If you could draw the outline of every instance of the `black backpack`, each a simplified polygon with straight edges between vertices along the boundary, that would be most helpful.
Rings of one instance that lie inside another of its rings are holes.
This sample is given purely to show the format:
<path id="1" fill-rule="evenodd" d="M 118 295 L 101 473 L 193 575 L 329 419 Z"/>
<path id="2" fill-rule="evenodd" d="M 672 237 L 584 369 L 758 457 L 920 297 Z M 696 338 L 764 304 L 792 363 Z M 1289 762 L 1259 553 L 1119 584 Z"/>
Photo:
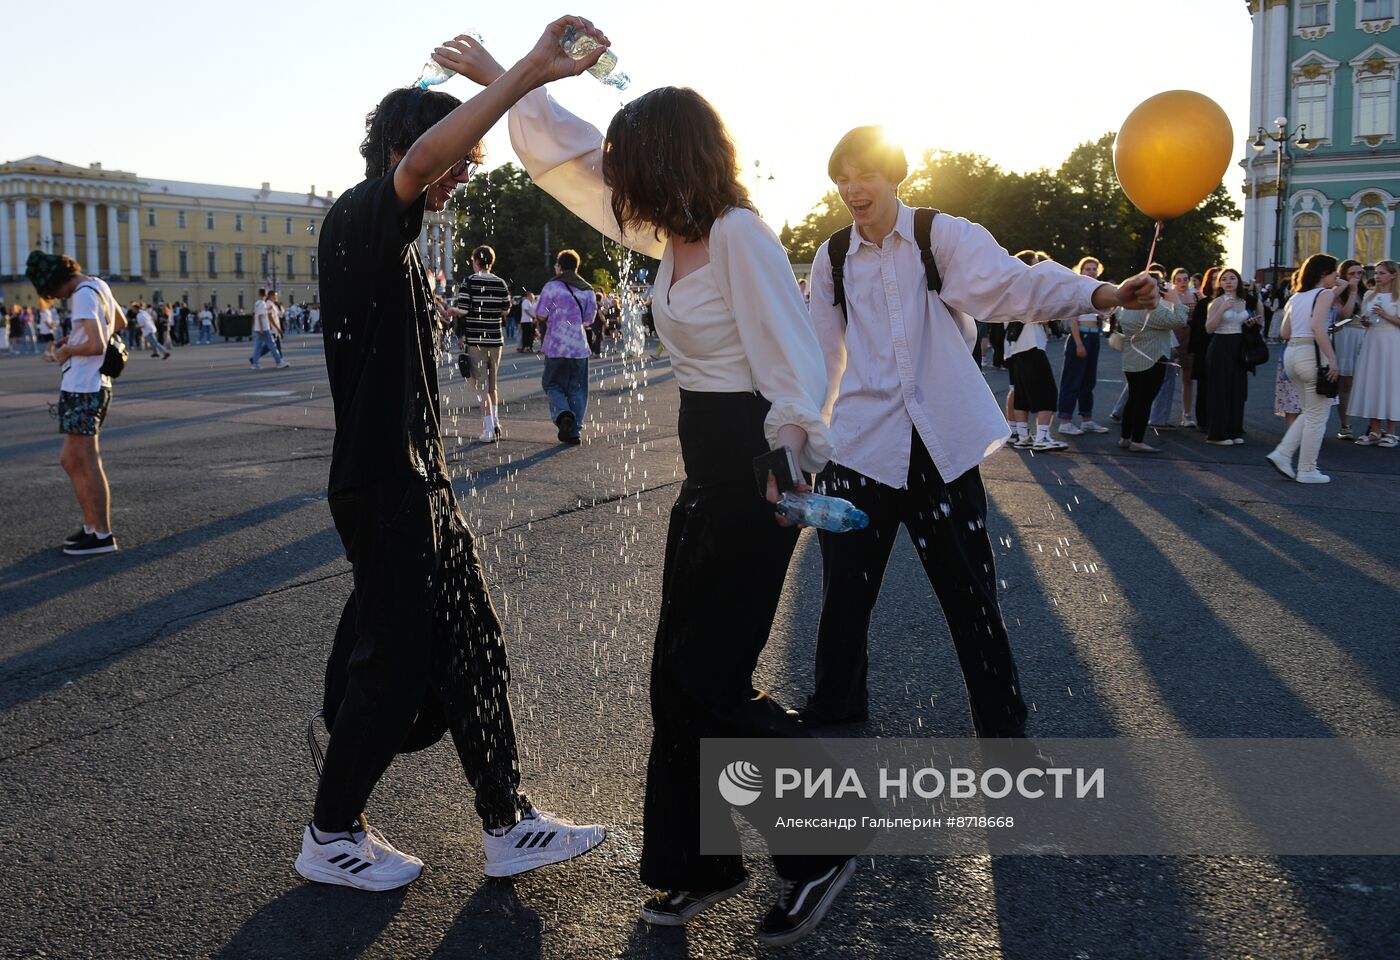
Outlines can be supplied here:
<path id="1" fill-rule="evenodd" d="M 933 208 L 914 208 L 914 233 L 927 278 L 927 289 L 936 294 L 941 292 L 942 279 L 931 248 L 931 231 L 933 222 L 939 211 Z M 840 307 L 844 322 L 847 318 L 846 300 L 844 282 L 844 264 L 850 247 L 851 225 L 834 232 L 828 240 L 828 255 L 831 263 L 834 292 L 833 304 Z"/>

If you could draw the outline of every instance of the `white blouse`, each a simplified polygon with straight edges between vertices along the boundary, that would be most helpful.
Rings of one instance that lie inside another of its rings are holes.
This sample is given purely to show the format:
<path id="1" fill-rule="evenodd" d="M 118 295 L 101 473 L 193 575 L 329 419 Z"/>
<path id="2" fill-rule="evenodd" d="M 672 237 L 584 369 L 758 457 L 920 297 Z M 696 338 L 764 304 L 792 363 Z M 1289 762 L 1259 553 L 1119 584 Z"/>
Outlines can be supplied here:
<path id="1" fill-rule="evenodd" d="M 1250 313 L 1243 301 L 1236 300 L 1240 305 L 1222 312 L 1220 321 L 1214 331 L 1214 335 L 1225 335 L 1238 334 L 1242 332 L 1245 321 L 1249 319 Z"/>
<path id="2" fill-rule="evenodd" d="M 831 457 L 832 446 L 822 410 L 827 385 L 824 359 L 810 315 L 780 241 L 768 225 L 749 209 L 731 208 L 714 221 L 706 243 L 710 263 L 676 281 L 670 241 L 657 240 L 650 231 L 622 233 L 611 210 L 611 193 L 602 178 L 602 135 L 596 128 L 559 106 L 543 89 L 536 89 L 515 105 L 508 114 L 512 146 L 535 183 L 596 229 L 639 252 L 661 260 L 651 301 L 658 334 L 671 356 L 673 372 L 680 387 L 695 392 L 758 392 L 772 403 L 764 428 L 770 446 L 776 447 L 779 428 L 788 423 L 804 428 L 809 438 L 799 468 L 813 473 L 821 469 Z"/>

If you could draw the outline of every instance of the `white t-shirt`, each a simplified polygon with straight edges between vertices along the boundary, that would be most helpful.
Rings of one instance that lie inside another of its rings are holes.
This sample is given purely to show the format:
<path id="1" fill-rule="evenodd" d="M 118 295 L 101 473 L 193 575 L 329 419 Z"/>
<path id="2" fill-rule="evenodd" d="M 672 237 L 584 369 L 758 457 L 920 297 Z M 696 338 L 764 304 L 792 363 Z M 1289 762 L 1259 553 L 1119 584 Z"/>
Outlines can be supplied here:
<path id="1" fill-rule="evenodd" d="M 73 331 L 68 341 L 68 346 L 77 347 L 88 343 L 87 333 L 81 321 L 88 319 L 95 320 L 103 350 L 94 355 L 70 357 L 63 365 L 63 375 L 60 390 L 73 393 L 95 393 L 104 387 L 111 387 L 110 379 L 100 372 L 104 362 L 107 343 L 118 307 L 107 284 L 99 278 L 89 278 L 83 282 L 72 296 Z"/>
<path id="2" fill-rule="evenodd" d="M 53 310 L 50 308 L 42 308 L 38 313 L 38 333 L 46 335 L 53 334 L 55 323 Z"/>
<path id="3" fill-rule="evenodd" d="M 269 311 L 269 302 L 260 298 L 254 303 L 253 318 L 253 331 L 270 331 L 271 328 L 268 317 Z"/>
<path id="4" fill-rule="evenodd" d="M 1026 323 L 1016 341 L 1006 340 L 1004 354 L 1008 357 L 1034 349 L 1046 350 L 1048 343 L 1048 337 L 1045 323 Z"/>
<path id="5" fill-rule="evenodd" d="M 213 322 L 213 316 L 211 312 L 207 310 L 201 310 L 198 314 L 198 318 L 202 326 L 210 326 Z"/>

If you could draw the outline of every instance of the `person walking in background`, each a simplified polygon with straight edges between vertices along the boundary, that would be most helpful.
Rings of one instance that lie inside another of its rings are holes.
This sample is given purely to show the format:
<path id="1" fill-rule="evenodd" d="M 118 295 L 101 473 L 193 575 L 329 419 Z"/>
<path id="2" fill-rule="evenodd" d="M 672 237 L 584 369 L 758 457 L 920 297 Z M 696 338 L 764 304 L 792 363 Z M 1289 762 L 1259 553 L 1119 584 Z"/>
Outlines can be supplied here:
<path id="1" fill-rule="evenodd" d="M 550 405 L 550 412 L 560 441 L 572 445 L 581 444 L 581 428 L 587 407 L 589 358 L 593 354 L 585 331 L 595 318 L 597 304 L 592 287 L 579 274 L 580 258 L 576 251 L 567 249 L 559 252 L 555 261 L 555 278 L 546 283 L 535 306 L 535 318 L 548 322 L 542 345 L 545 361 L 542 384 Z"/>
<path id="2" fill-rule="evenodd" d="M 149 304 L 139 304 L 136 319 L 141 333 L 142 339 L 150 341 L 152 351 L 150 356 L 165 359 L 170 357 L 171 351 L 161 340 L 155 317 L 156 313 Z"/>
<path id="3" fill-rule="evenodd" d="M 1205 273 L 1191 311 L 1187 334 L 1187 350 L 1191 358 L 1192 377 L 1194 381 L 1194 408 L 1183 406 L 1183 425 L 1196 428 L 1204 433 L 1207 429 L 1207 357 L 1211 336 L 1205 327 L 1210 303 L 1216 294 L 1216 280 L 1221 268 L 1211 267 Z"/>
<path id="4" fill-rule="evenodd" d="M 1031 322 L 1015 321 L 1006 325 L 1005 342 L 1005 361 L 1010 371 L 1011 393 L 1010 399 L 1011 425 L 1015 433 L 1013 444 L 1017 449 L 1029 449 L 1039 452 L 1055 452 L 1067 449 L 1069 445 L 1050 436 L 1050 428 L 1059 395 L 1047 354 L 1048 339 L 1046 327 L 1049 319 Z M 1025 250 L 1015 255 L 1027 267 L 1043 261 L 1037 251 Z M 1034 434 L 1030 431 L 1029 421 L 1033 415 L 1036 423 Z"/>
<path id="5" fill-rule="evenodd" d="M 1355 437 L 1349 417 L 1350 398 L 1360 352 L 1367 333 L 1367 325 L 1364 321 L 1363 301 L 1367 294 L 1364 266 L 1354 259 L 1343 260 L 1338 269 L 1338 285 L 1335 292 L 1334 312 L 1331 324 L 1333 344 L 1336 355 L 1339 378 L 1338 407 L 1340 427 L 1337 435 L 1339 439 L 1349 440 Z"/>
<path id="6" fill-rule="evenodd" d="M 125 316 L 104 280 L 84 275 L 81 265 L 71 258 L 32 250 L 26 265 L 26 275 L 42 299 L 72 299 L 74 333 L 50 345 L 45 357 L 61 365 L 62 375 L 58 406 L 60 431 L 65 436 L 60 461 L 69 478 L 83 515 L 83 525 L 63 541 L 63 553 L 78 556 L 114 553 L 119 549 L 110 525 L 110 489 L 101 457 L 98 438 L 111 402 L 111 379 L 102 372 L 108 342 L 125 324 Z"/>
<path id="7" fill-rule="evenodd" d="M 496 260 L 495 250 L 487 245 L 478 245 L 470 254 L 474 272 L 460 287 L 453 305 L 447 313 L 456 320 L 457 333 L 469 360 L 462 369 L 470 369 L 478 392 L 483 418 L 483 431 L 478 439 L 484 443 L 495 442 L 503 433 L 498 416 L 498 377 L 504 342 L 503 320 L 511 305 L 510 293 L 505 281 L 491 272 Z"/>
<path id="8" fill-rule="evenodd" d="M 59 311 L 51 301 L 41 301 L 37 316 L 36 348 L 41 352 L 48 352 L 49 346 L 56 340 L 56 331 L 62 329 L 58 317 Z"/>
<path id="9" fill-rule="evenodd" d="M 266 289 L 260 288 L 253 309 L 252 337 L 253 341 L 252 354 L 249 360 L 250 367 L 255 370 L 260 369 L 260 359 L 263 353 L 272 353 L 277 369 L 281 369 L 290 365 L 284 361 L 280 348 L 273 336 L 273 319 L 275 308 L 268 298 Z"/>
<path id="10" fill-rule="evenodd" d="M 1247 373 L 1243 359 L 1243 329 L 1246 324 L 1258 325 L 1259 321 L 1252 313 L 1241 289 L 1241 277 L 1234 268 L 1223 268 L 1216 277 L 1217 295 L 1209 305 L 1205 328 L 1212 337 L 1207 351 L 1208 429 L 1208 442 L 1217 445 L 1239 445 L 1244 443 L 1244 410 L 1247 398 Z"/>
<path id="11" fill-rule="evenodd" d="M 1357 417 L 1369 418 L 1368 432 L 1357 443 L 1364 446 L 1397 447 L 1396 423 L 1400 421 L 1400 303 L 1396 300 L 1400 290 L 1400 265 L 1391 259 L 1376 263 L 1373 289 L 1365 294 L 1362 313 L 1367 326 L 1364 341 L 1356 365 L 1355 382 L 1352 394 L 1352 409 Z"/>
<path id="12" fill-rule="evenodd" d="M 205 304 L 199 312 L 198 317 L 200 328 L 198 339 L 198 344 L 213 344 L 213 330 L 214 316 L 209 304 Z"/>
<path id="13" fill-rule="evenodd" d="M 1315 254 L 1307 259 L 1295 275 L 1292 285 L 1295 292 L 1286 303 L 1280 334 L 1287 342 L 1285 362 L 1290 378 L 1302 401 L 1302 414 L 1290 426 L 1279 443 L 1265 458 L 1283 475 L 1300 483 L 1321 484 L 1330 482 L 1330 477 L 1319 472 L 1317 459 L 1326 431 L 1332 400 L 1316 389 L 1321 377 L 1334 382 L 1339 378 L 1334 349 L 1326 330 L 1336 297 L 1333 288 L 1337 281 L 1337 259 L 1326 254 Z M 1292 462 L 1297 455 L 1296 470 Z"/>
<path id="14" fill-rule="evenodd" d="M 516 350 L 520 353 L 533 353 L 536 329 L 536 317 L 535 313 L 536 297 L 533 291 L 526 290 L 522 292 L 520 307 L 521 312 L 520 329 L 520 345 Z"/>
<path id="15" fill-rule="evenodd" d="M 1188 321 L 1187 309 L 1178 302 L 1174 290 L 1158 275 L 1160 302 L 1152 309 L 1125 309 L 1118 312 L 1118 325 L 1125 338 L 1122 354 L 1122 367 L 1129 389 L 1121 421 L 1119 447 L 1140 453 L 1156 453 L 1160 450 L 1145 443 L 1152 405 L 1160 389 L 1174 342 L 1174 332 L 1185 327 Z"/>
<path id="16" fill-rule="evenodd" d="M 1097 313 L 1086 313 L 1068 320 L 1069 336 L 1065 341 L 1064 360 L 1061 375 L 1058 406 L 1059 420 L 1058 432 L 1062 435 L 1077 436 L 1087 433 L 1105 433 L 1109 430 L 1093 420 L 1094 390 L 1096 385 L 1102 327 L 1106 317 Z M 1102 270 L 1101 262 L 1093 257 L 1085 256 L 1077 266 L 1075 272 L 1094 279 Z M 1082 423 L 1077 427 L 1072 420 L 1077 405 Z"/>

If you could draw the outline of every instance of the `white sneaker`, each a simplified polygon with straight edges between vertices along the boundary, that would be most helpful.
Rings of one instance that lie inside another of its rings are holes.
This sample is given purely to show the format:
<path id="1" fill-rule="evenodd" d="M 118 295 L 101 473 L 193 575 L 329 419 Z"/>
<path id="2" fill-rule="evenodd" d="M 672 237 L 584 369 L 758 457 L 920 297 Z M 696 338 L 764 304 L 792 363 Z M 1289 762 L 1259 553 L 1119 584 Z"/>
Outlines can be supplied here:
<path id="1" fill-rule="evenodd" d="M 1325 484 L 1330 482 L 1330 477 L 1321 473 L 1316 469 L 1304 472 L 1298 472 L 1294 478 L 1298 483 L 1313 484 Z"/>
<path id="2" fill-rule="evenodd" d="M 495 431 L 491 429 L 486 429 L 478 438 L 479 442 L 484 443 L 492 443 L 496 441 L 497 435 Z"/>
<path id="3" fill-rule="evenodd" d="M 1062 435 L 1069 436 L 1081 436 L 1086 432 L 1071 421 L 1064 421 L 1057 428 L 1057 432 Z"/>
<path id="4" fill-rule="evenodd" d="M 1034 452 L 1047 452 L 1062 451 L 1069 448 L 1068 443 L 1050 438 L 1035 441 L 1031 447 Z"/>
<path id="5" fill-rule="evenodd" d="M 1282 474 L 1289 479 L 1296 479 L 1296 472 L 1288 457 L 1284 456 L 1279 450 L 1275 450 L 1266 455 L 1266 459 Z"/>
<path id="6" fill-rule="evenodd" d="M 375 891 L 391 890 L 407 885 L 420 875 L 424 862 L 394 848 L 379 832 L 365 823 L 366 829 L 358 841 L 342 838 L 322 843 L 316 840 L 309 825 L 304 828 L 302 850 L 295 863 L 297 873 L 311 881 Z"/>
<path id="7" fill-rule="evenodd" d="M 1101 434 L 1109 432 L 1109 428 L 1103 426 L 1094 421 L 1086 420 L 1081 423 L 1081 430 L 1086 433 Z"/>
<path id="8" fill-rule="evenodd" d="M 587 853 L 603 842 L 607 832 L 602 825 L 577 825 L 545 812 L 533 809 L 503 836 L 495 836 L 483 830 L 483 843 L 486 861 L 485 872 L 490 878 L 511 876 L 544 866 L 569 860 Z"/>

